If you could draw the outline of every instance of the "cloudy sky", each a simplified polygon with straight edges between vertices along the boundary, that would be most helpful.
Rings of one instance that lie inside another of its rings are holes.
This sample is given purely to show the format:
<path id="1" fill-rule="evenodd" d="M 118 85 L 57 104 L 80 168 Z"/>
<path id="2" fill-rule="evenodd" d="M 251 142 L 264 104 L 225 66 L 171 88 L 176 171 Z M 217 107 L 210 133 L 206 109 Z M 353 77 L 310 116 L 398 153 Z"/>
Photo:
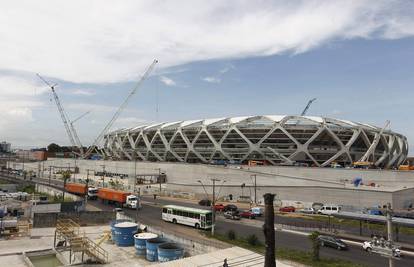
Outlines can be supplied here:
<path id="1" fill-rule="evenodd" d="M 349 0 L 339 1 L 221 1 L 74 1 L 14 1 L 0 0 L 0 139 L 12 142 L 15 147 L 27 147 L 44 146 L 50 143 L 70 144 L 49 89 L 42 84 L 35 74 L 39 73 L 57 85 L 57 92 L 71 120 L 91 109 L 89 114 L 76 123 L 83 144 L 90 144 L 102 129 L 147 67 L 155 59 L 160 60 L 152 75 L 142 86 L 116 124 L 116 128 L 163 121 L 260 114 L 299 114 L 310 98 L 317 97 L 316 101 L 309 111 L 309 115 L 328 116 L 369 123 L 381 126 L 387 119 L 391 120 L 391 128 L 408 136 L 410 143 L 414 143 L 414 126 L 412 122 L 414 91 L 414 1 Z"/>

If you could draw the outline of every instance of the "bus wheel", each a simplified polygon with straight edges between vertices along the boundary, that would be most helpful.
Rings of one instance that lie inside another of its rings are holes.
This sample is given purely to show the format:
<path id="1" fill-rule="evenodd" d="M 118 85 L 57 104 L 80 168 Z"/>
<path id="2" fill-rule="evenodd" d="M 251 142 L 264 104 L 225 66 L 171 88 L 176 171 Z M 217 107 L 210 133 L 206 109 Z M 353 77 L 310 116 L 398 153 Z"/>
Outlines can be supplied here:
<path id="1" fill-rule="evenodd" d="M 175 224 L 178 222 L 176 221 L 178 220 L 174 219 L 171 221 Z"/>
<path id="2" fill-rule="evenodd" d="M 197 229 L 201 228 L 200 227 L 200 226 L 197 222 L 195 225 L 196 230 Z"/>

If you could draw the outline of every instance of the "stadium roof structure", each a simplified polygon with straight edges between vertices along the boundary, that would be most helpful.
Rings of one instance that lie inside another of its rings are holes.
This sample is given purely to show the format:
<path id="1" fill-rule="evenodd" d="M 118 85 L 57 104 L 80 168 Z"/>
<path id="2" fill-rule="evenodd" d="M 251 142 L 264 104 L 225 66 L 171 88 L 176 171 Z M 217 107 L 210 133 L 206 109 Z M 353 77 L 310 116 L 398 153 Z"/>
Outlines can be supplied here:
<path id="1" fill-rule="evenodd" d="M 105 135 L 104 151 L 108 157 L 129 160 L 194 162 L 209 163 L 219 160 L 238 162 L 245 162 L 250 160 L 263 161 L 273 165 L 289 163 L 298 163 L 324 167 L 334 163 L 344 166 L 349 165 L 363 157 L 366 152 L 373 150 L 368 160 L 378 166 L 388 168 L 397 167 L 404 162 L 408 153 L 408 147 L 407 138 L 403 135 L 368 124 L 339 119 L 310 116 L 266 115 L 248 116 L 191 120 L 160 123 L 138 126 L 116 130 Z"/>

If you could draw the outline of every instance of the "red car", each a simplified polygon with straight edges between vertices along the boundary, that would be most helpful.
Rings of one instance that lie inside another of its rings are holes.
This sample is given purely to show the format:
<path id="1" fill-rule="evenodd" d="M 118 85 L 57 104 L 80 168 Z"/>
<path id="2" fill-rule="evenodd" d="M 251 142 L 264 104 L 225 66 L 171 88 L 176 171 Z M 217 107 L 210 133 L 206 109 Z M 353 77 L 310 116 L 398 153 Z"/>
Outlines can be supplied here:
<path id="1" fill-rule="evenodd" d="M 295 212 L 295 207 L 291 206 L 285 206 L 287 207 L 282 207 L 278 210 L 281 212 Z"/>
<path id="2" fill-rule="evenodd" d="M 243 218 L 247 218 L 252 219 L 256 218 L 256 214 L 255 214 L 248 210 L 240 212 L 240 216 Z"/>
<path id="3" fill-rule="evenodd" d="M 222 212 L 223 211 L 225 206 L 222 204 L 215 204 L 214 206 L 214 210 L 217 211 Z"/>

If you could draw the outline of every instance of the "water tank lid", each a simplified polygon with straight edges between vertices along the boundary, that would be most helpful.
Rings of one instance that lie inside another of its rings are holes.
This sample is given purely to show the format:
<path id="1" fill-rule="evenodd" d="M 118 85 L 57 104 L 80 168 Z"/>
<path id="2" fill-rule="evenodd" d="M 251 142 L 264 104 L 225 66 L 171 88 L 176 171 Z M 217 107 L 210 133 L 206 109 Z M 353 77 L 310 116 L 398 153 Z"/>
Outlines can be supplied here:
<path id="1" fill-rule="evenodd" d="M 123 222 L 115 224 L 115 227 L 122 228 L 126 228 L 135 227 L 139 226 L 135 223 L 131 222 Z"/>
<path id="2" fill-rule="evenodd" d="M 134 238 L 139 239 L 148 239 L 157 238 L 158 236 L 157 234 L 153 233 L 138 233 L 140 234 L 136 234 L 135 233 Z"/>

